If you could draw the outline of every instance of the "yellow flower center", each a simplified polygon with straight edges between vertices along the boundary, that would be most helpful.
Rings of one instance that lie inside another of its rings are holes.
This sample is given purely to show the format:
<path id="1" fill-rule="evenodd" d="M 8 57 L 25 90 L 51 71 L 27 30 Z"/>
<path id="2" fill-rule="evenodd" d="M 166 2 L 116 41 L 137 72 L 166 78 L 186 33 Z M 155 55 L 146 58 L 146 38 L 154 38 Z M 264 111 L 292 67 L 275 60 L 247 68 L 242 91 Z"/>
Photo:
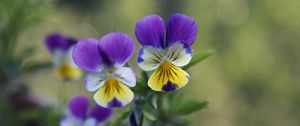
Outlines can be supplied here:
<path id="1" fill-rule="evenodd" d="M 125 85 L 122 82 L 115 78 L 108 78 L 105 83 L 97 92 L 94 96 L 94 98 L 98 104 L 104 106 L 108 106 L 109 104 L 109 103 L 113 102 L 114 99 L 118 100 L 122 105 L 126 105 L 127 104 L 131 101 L 132 101 L 133 97 L 134 96 L 132 91 Z"/>
<path id="2" fill-rule="evenodd" d="M 103 89 L 104 87 L 104 93 L 108 95 L 107 96 L 113 95 L 112 94 L 113 92 L 117 92 L 119 95 L 121 88 L 119 80 L 111 78 L 112 79 L 108 79 L 105 83 Z"/>
<path id="3" fill-rule="evenodd" d="M 81 73 L 79 70 L 79 69 L 73 67 L 68 64 L 64 63 L 59 69 L 58 67 L 58 76 L 66 80 L 74 78 L 76 78 L 80 77 Z"/>
<path id="4" fill-rule="evenodd" d="M 177 77 L 176 70 L 177 72 L 178 67 L 171 63 L 172 62 L 166 61 L 162 63 L 161 64 L 158 69 L 159 72 L 156 73 L 159 74 L 158 79 L 158 81 L 161 80 L 164 82 L 168 80 L 167 79 L 171 77 L 173 79 Z"/>
<path id="5" fill-rule="evenodd" d="M 164 62 L 160 64 L 160 65 L 153 73 L 150 77 L 148 83 L 149 87 L 153 90 L 157 91 L 168 90 L 163 88 L 171 84 L 174 86 L 176 86 L 176 89 L 182 87 L 187 84 L 189 75 L 183 70 L 175 65 L 168 61 L 164 61 Z"/>

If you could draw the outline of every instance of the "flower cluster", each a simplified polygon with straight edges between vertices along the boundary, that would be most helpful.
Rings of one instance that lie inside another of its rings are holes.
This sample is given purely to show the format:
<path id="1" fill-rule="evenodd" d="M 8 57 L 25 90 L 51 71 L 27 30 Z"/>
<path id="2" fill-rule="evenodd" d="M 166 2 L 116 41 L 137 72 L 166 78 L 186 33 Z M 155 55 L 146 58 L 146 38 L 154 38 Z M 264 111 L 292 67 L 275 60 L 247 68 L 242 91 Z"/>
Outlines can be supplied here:
<path id="1" fill-rule="evenodd" d="M 95 92 L 93 99 L 99 106 L 88 115 L 86 113 L 88 107 L 88 101 L 86 97 L 80 96 L 72 99 L 69 105 L 71 115 L 63 119 L 61 125 L 67 125 L 76 122 L 77 124 L 93 126 L 99 122 L 99 118 L 94 116 L 93 112 L 106 117 L 111 112 L 106 109 L 125 106 L 134 100 L 134 93 L 135 89 L 131 90 L 131 88 L 135 87 L 137 82 L 135 72 L 131 69 L 127 63 L 133 54 L 135 46 L 132 38 L 127 34 L 120 32 L 112 32 L 103 36 L 99 39 L 91 38 L 86 38 L 79 40 L 76 44 L 72 39 L 56 34 L 49 36 L 46 40 L 46 44 L 50 51 L 54 57 L 54 64 L 57 66 L 59 75 L 65 78 L 71 78 L 78 73 L 76 67 L 71 67 L 73 62 L 81 69 L 87 72 L 85 80 L 85 88 L 91 92 Z M 157 15 L 150 15 L 141 19 L 136 23 L 135 34 L 138 41 L 142 46 L 139 50 L 137 56 L 137 65 L 143 70 L 146 76 L 143 82 L 138 81 L 138 84 L 144 84 L 154 91 L 149 92 L 148 88 L 144 88 L 142 93 L 146 94 L 158 92 L 168 92 L 177 90 L 185 86 L 188 82 L 190 76 L 182 67 L 188 64 L 192 58 L 192 45 L 196 39 L 198 27 L 194 19 L 182 14 L 177 13 L 170 16 L 165 23 L 163 19 Z M 132 114 L 131 120 L 135 120 L 135 114 Z M 72 61 L 68 58 L 72 54 Z M 140 113 L 138 107 L 136 113 Z M 97 111 L 97 108 L 102 109 Z M 103 110 L 108 111 L 103 113 Z M 90 117 L 96 118 L 92 119 Z"/>
<path id="2" fill-rule="evenodd" d="M 172 91 L 180 88 L 186 85 L 190 75 L 179 67 L 181 67 L 188 64 L 192 57 L 192 51 L 191 47 L 197 35 L 197 25 L 194 20 L 182 14 L 175 14 L 169 17 L 165 27 L 163 19 L 157 15 L 146 16 L 137 22 L 135 32 L 137 39 L 142 46 L 139 50 L 137 61 L 138 65 L 145 71 L 154 71 L 148 81 L 148 86 L 155 91 Z M 105 35 L 99 40 L 92 38 L 81 39 L 75 47 L 72 54 L 74 62 L 82 69 L 89 72 L 85 81 L 85 85 L 88 91 L 97 91 L 93 99 L 100 105 L 104 107 L 121 107 L 129 103 L 133 100 L 134 94 L 128 87 L 134 87 L 136 84 L 136 78 L 134 73 L 131 68 L 124 66 L 134 52 L 134 43 L 130 36 L 124 33 L 118 32 L 113 32 Z"/>

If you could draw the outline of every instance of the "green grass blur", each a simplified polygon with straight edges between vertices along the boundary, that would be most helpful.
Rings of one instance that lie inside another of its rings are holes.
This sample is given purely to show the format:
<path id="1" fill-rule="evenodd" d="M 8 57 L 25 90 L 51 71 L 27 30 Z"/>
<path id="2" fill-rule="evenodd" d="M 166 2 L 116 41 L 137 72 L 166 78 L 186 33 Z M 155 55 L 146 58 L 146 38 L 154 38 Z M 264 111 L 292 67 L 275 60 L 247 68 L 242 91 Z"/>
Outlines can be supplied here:
<path id="1" fill-rule="evenodd" d="M 18 43 L 16 50 L 20 50 L 29 45 L 36 47 L 36 53 L 27 59 L 39 62 L 50 62 L 51 58 L 43 44 L 44 37 L 50 32 L 59 32 L 73 36 L 78 39 L 88 37 L 98 38 L 110 31 L 121 31 L 129 34 L 134 38 L 134 30 L 136 21 L 149 14 L 159 14 L 165 19 L 171 14 L 177 12 L 183 13 L 195 19 L 199 25 L 198 36 L 193 48 L 195 54 L 207 48 L 213 48 L 218 52 L 190 69 L 191 79 L 189 83 L 183 90 L 186 97 L 190 99 L 206 100 L 210 102 L 207 108 L 188 117 L 194 126 L 292 126 L 300 126 L 300 66 L 300 14 L 300 0 L 238 0 L 85 0 L 63 0 L 51 1 L 47 0 L 42 9 L 46 16 L 43 22 L 28 29 L 17 39 Z M 62 84 L 54 75 L 50 67 L 21 75 L 29 85 L 35 97 L 45 104 L 52 105 L 57 103 L 58 87 Z M 90 94 L 83 88 L 83 80 L 66 85 L 66 95 L 70 97 L 77 94 Z M 135 63 L 136 52 L 140 46 L 136 40 L 135 57 L 129 62 L 138 72 L 139 70 Z"/>

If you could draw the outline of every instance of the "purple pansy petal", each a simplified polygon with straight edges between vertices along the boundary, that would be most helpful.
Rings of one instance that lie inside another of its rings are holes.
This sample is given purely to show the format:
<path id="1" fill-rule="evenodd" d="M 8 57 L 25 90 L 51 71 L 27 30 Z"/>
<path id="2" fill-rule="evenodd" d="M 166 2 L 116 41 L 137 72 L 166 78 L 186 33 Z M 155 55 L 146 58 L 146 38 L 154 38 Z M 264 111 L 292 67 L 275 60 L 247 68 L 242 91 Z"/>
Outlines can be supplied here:
<path id="1" fill-rule="evenodd" d="M 62 34 L 57 33 L 53 33 L 49 35 L 45 38 L 45 44 L 47 48 L 48 48 L 51 53 L 55 50 L 55 49 L 60 48 L 62 47 L 64 42 L 65 42 L 65 40 L 64 36 L 60 35 Z"/>
<path id="2" fill-rule="evenodd" d="M 86 117 L 86 113 L 88 109 L 89 103 L 89 101 L 87 97 L 85 96 L 77 96 L 73 97 L 69 103 L 69 109 L 73 116 L 79 119 L 85 119 Z"/>
<path id="3" fill-rule="evenodd" d="M 45 44 L 47 48 L 48 48 L 51 53 L 55 52 L 54 51 L 54 50 L 59 49 L 64 50 L 62 51 L 67 51 L 71 46 L 75 45 L 77 41 L 74 39 L 70 37 L 62 35 L 63 34 L 57 33 L 51 33 L 53 34 L 49 34 L 45 39 Z"/>
<path id="4" fill-rule="evenodd" d="M 101 53 L 100 54 L 103 60 L 103 63 L 106 63 L 106 65 L 110 66 L 114 65 L 121 66 L 125 64 L 132 55 L 134 50 L 134 43 L 130 36 L 124 33 L 120 32 L 111 32 L 113 33 L 109 33 L 102 37 L 99 41 L 99 47 L 101 51 Z"/>
<path id="5" fill-rule="evenodd" d="M 172 14 L 168 19 L 166 29 L 166 41 L 168 46 L 169 46 L 178 41 L 182 41 L 188 44 L 188 45 L 192 45 L 196 38 L 197 34 L 198 27 L 195 21 L 191 18 L 185 15 L 181 14 Z"/>
<path id="6" fill-rule="evenodd" d="M 88 71 L 95 72 L 99 72 L 102 68 L 101 69 L 102 60 L 99 53 L 98 46 L 98 40 L 91 38 L 87 38 L 79 41 L 75 46 L 72 53 L 72 57 L 74 61 L 75 64 L 82 69 Z"/>
<path id="7" fill-rule="evenodd" d="M 164 47 L 164 38 L 165 28 L 163 19 L 160 16 L 156 15 L 150 15 L 143 18 L 137 22 L 135 30 L 135 34 L 138 41 L 143 45 L 147 45 L 156 46 L 154 47 L 160 46 Z"/>
<path id="8" fill-rule="evenodd" d="M 111 115 L 112 114 L 112 110 L 107 108 L 102 107 L 98 105 L 96 105 L 92 110 L 90 114 L 90 116 L 96 119 L 98 123 L 106 121 Z"/>

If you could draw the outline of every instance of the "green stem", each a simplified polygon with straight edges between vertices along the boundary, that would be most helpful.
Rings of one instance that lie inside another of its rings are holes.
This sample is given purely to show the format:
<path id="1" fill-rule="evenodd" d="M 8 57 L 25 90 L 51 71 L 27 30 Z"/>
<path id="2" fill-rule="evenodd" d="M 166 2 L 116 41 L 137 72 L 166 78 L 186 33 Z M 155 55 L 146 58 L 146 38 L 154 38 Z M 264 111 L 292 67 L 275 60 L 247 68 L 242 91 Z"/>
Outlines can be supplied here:
<path id="1" fill-rule="evenodd" d="M 67 93 L 68 93 L 66 89 L 66 81 L 64 80 L 62 84 L 62 101 L 63 105 L 67 104 Z"/>
<path id="2" fill-rule="evenodd" d="M 58 84 L 58 89 L 59 87 L 58 92 L 58 97 L 59 103 L 58 108 L 59 106 L 58 110 L 62 112 L 63 111 L 65 106 L 67 103 L 67 94 L 66 90 L 67 92 L 66 87 L 66 82 L 64 79 L 59 86 Z"/>
<path id="3" fill-rule="evenodd" d="M 140 119 L 139 126 L 143 126 L 144 116 L 143 112 L 142 114 L 141 112 L 141 118 Z"/>
<path id="4" fill-rule="evenodd" d="M 163 107 L 163 99 L 164 95 L 162 94 L 158 94 L 157 97 L 157 110 L 159 115 L 159 119 L 160 117 L 163 121 L 165 117 L 165 115 Z"/>

